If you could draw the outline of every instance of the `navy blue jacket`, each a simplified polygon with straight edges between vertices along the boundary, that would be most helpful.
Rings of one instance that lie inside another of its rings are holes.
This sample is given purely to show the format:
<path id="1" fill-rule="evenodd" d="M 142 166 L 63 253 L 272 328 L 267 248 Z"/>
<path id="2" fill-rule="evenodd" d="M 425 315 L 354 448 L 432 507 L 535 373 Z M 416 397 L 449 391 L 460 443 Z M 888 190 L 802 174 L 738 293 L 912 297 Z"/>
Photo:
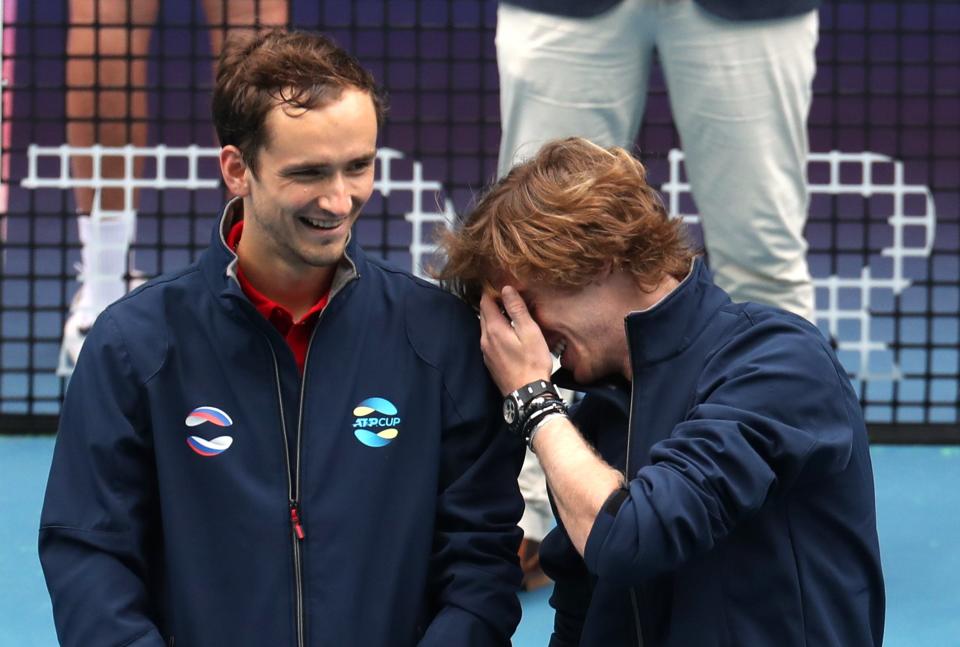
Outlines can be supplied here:
<path id="1" fill-rule="evenodd" d="M 351 241 L 309 346 L 303 380 L 285 340 L 244 296 L 235 277 L 236 258 L 223 241 L 241 206 L 233 202 L 198 262 L 180 272 L 154 280 L 104 310 L 87 338 L 67 392 L 41 521 L 40 552 L 61 644 L 82 646 L 271 647 L 303 644 L 313 646 L 506 645 L 520 618 L 517 522 L 523 509 L 516 481 L 523 449 L 502 431 L 497 416 L 499 397 L 484 367 L 477 343 L 479 322 L 469 308 L 437 287 L 368 257 Z M 295 512 L 305 536 L 296 537 Z"/>
<path id="2" fill-rule="evenodd" d="M 857 400 L 844 371 L 817 329 L 800 317 L 766 306 L 732 303 L 697 260 L 691 274 L 667 299 L 648 311 L 632 313 L 626 319 L 633 383 L 594 385 L 575 414 L 575 422 L 605 460 L 628 475 L 627 496 L 609 500 L 592 527 L 582 559 L 560 525 L 545 538 L 541 550 L 542 567 L 557 583 L 551 602 L 557 612 L 552 645 L 708 647 L 856 647 L 881 645 L 884 614 L 884 592 L 876 527 L 873 479 L 866 432 Z"/>

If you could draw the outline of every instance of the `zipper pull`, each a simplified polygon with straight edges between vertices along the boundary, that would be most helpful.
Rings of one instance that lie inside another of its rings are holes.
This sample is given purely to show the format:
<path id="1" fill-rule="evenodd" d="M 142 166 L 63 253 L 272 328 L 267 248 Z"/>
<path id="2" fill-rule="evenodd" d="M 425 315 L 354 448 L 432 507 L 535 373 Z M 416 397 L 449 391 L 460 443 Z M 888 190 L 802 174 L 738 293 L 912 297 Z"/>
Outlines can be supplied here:
<path id="1" fill-rule="evenodd" d="M 290 516 L 291 522 L 294 532 L 299 540 L 303 540 L 305 538 L 305 534 L 299 515 L 298 504 L 295 502 L 290 502 Z"/>

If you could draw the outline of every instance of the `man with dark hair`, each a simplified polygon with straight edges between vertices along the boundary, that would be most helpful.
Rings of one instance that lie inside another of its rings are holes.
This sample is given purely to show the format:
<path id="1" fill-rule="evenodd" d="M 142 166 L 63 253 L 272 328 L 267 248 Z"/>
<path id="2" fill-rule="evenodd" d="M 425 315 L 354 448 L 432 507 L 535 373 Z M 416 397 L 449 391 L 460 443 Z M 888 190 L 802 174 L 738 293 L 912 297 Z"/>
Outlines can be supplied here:
<path id="1" fill-rule="evenodd" d="M 884 592 L 877 537 L 872 474 L 867 437 L 856 395 L 830 348 L 817 329 L 801 317 L 768 306 L 732 303 L 688 248 L 680 222 L 669 220 L 640 163 L 619 147 L 605 149 L 579 138 L 547 143 L 534 158 L 516 167 L 481 199 L 469 219 L 443 241 L 450 261 L 440 273 L 480 310 L 484 359 L 504 397 L 503 415 L 513 433 L 525 439 L 543 466 L 559 522 L 540 547 L 543 568 L 554 580 L 555 631 L 550 645 L 738 646 L 861 646 L 882 644 Z M 551 382 L 551 349 L 562 365 L 555 382 L 588 393 L 571 417 Z"/>
<path id="2" fill-rule="evenodd" d="M 351 56 L 321 36 L 276 31 L 224 46 L 213 100 L 223 178 L 234 195 L 213 233 L 211 245 L 193 266 L 150 282 L 103 311 L 87 339 L 67 393 L 41 521 L 40 552 L 61 645 L 252 645 L 506 645 L 519 619 L 518 521 L 522 504 L 515 481 L 521 458 L 519 448 L 498 432 L 501 422 L 488 415 L 500 400 L 476 350 L 462 343 L 479 332 L 470 308 L 434 286 L 364 255 L 349 232 L 372 191 L 378 122 L 383 110 L 372 77 Z"/>

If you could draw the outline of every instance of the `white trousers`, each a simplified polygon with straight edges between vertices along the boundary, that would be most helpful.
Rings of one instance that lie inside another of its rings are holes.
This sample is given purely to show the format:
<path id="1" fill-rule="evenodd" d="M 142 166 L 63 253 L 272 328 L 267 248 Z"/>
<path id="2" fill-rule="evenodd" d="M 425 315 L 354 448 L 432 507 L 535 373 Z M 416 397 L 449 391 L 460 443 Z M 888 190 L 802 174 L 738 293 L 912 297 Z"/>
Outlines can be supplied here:
<path id="1" fill-rule="evenodd" d="M 653 51 L 658 52 L 686 160 L 686 170 L 703 224 L 705 242 L 717 283 L 737 301 L 755 301 L 775 305 L 813 319 L 813 295 L 803 234 L 808 203 L 805 176 L 808 147 L 806 121 L 811 102 L 818 23 L 816 11 L 789 19 L 734 23 L 708 14 L 691 0 L 626 0 L 601 16 L 585 19 L 546 15 L 503 4 L 499 6 L 496 42 L 500 79 L 502 129 L 499 174 L 504 175 L 517 160 L 531 156 L 546 140 L 578 134 L 602 145 L 633 147 L 642 118 Z"/>
<path id="2" fill-rule="evenodd" d="M 499 5 L 496 44 L 500 81 L 502 134 L 498 173 L 503 176 L 515 162 L 530 157 L 549 139 L 578 135 L 603 145 L 633 147 L 643 115 L 653 52 L 657 51 L 666 81 L 673 116 L 685 155 L 686 171 L 702 223 L 705 242 L 717 283 L 736 300 L 769 303 L 813 319 L 813 289 L 806 261 L 807 244 L 803 236 L 808 200 L 805 177 L 808 146 L 806 123 L 811 103 L 818 27 L 817 12 L 779 20 L 732 22 L 712 16 L 690 0 L 626 0 L 606 13 L 587 19 L 547 15 L 504 4 Z M 529 455 L 520 478 L 528 508 L 522 526 L 534 540 L 550 525 L 550 517 L 536 522 L 528 519 L 550 509 L 538 461 Z"/>
<path id="3" fill-rule="evenodd" d="M 535 454 L 528 449 L 518 479 L 519 488 L 523 496 L 525 504 L 523 515 L 518 524 L 527 539 L 540 542 L 553 527 L 555 523 L 547 492 L 546 482 L 544 473 Z"/>

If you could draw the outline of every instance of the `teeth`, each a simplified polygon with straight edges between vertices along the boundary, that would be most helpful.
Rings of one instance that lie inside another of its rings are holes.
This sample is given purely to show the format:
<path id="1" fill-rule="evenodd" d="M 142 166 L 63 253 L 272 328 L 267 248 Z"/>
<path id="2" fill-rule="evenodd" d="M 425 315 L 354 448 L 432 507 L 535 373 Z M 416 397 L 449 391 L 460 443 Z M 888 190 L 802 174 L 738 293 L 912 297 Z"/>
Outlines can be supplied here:
<path id="1" fill-rule="evenodd" d="M 555 357 L 560 357 L 563 353 L 568 345 L 564 340 L 560 340 L 554 347 L 551 351 Z"/>
<path id="2" fill-rule="evenodd" d="M 322 229 L 333 229 L 339 226 L 343 221 L 343 219 L 332 220 L 308 218 L 306 217 L 300 217 L 303 221 L 314 227 Z"/>

